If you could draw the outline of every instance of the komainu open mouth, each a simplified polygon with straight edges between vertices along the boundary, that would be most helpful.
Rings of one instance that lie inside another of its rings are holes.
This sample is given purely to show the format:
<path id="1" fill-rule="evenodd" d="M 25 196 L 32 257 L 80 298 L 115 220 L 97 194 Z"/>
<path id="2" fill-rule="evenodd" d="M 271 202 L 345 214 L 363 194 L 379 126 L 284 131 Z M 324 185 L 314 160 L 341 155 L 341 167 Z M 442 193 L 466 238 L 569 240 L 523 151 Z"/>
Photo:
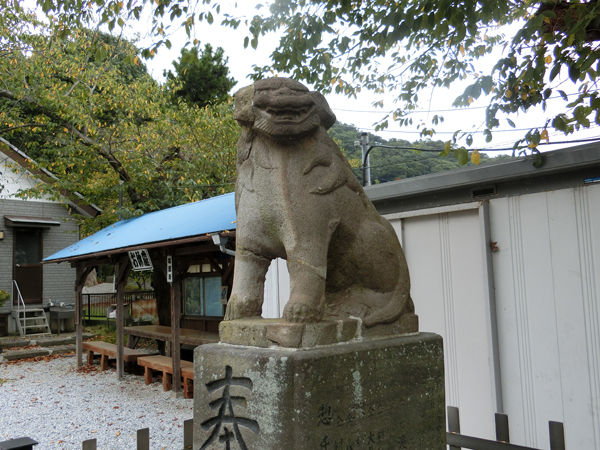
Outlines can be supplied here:
<path id="1" fill-rule="evenodd" d="M 277 122 L 301 122 L 311 113 L 314 108 L 314 104 L 312 105 L 299 108 L 289 108 L 267 107 L 265 111 L 269 116 L 272 121 Z"/>
<path id="2" fill-rule="evenodd" d="M 254 126 L 258 130 L 271 136 L 291 139 L 312 132 L 318 128 L 320 121 L 316 103 L 310 94 L 287 89 L 284 94 L 279 90 L 269 90 L 259 91 L 252 100 L 256 116 Z"/>

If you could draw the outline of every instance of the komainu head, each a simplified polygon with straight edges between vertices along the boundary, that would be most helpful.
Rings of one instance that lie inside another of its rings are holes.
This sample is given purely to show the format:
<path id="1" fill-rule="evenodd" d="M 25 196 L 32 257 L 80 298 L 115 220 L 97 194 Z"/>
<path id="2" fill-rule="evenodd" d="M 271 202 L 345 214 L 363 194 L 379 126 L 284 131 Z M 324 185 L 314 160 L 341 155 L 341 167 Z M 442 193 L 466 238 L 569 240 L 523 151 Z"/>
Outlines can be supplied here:
<path id="1" fill-rule="evenodd" d="M 289 78 L 272 78 L 258 81 L 252 85 L 244 88 L 236 93 L 234 118 L 239 122 L 242 127 L 252 129 L 259 133 L 263 133 L 276 140 L 293 140 L 313 133 L 322 125 L 326 130 L 333 125 L 336 119 L 323 96 L 317 92 L 311 92 L 303 85 Z"/>

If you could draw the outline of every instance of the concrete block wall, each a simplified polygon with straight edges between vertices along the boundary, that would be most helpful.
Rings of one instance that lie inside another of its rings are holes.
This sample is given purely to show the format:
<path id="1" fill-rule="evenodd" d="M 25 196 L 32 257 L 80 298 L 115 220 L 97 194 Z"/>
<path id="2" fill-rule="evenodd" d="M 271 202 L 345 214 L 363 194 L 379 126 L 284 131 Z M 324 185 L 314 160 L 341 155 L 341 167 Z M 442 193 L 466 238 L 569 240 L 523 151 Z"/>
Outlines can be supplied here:
<path id="1" fill-rule="evenodd" d="M 12 294 L 13 252 L 13 229 L 5 226 L 4 215 L 9 215 L 51 218 L 62 222 L 60 226 L 43 230 L 43 258 L 49 256 L 78 241 L 79 239 L 78 227 L 65 206 L 57 202 L 7 199 L 0 199 L 0 231 L 4 231 L 4 238 L 0 243 L 0 288 Z M 75 281 L 75 270 L 67 263 L 47 264 L 43 266 L 43 305 L 47 306 L 50 301 L 62 301 L 71 303 L 75 301 L 74 285 Z M 8 300 L 0 310 L 0 314 L 10 312 L 12 303 Z"/>

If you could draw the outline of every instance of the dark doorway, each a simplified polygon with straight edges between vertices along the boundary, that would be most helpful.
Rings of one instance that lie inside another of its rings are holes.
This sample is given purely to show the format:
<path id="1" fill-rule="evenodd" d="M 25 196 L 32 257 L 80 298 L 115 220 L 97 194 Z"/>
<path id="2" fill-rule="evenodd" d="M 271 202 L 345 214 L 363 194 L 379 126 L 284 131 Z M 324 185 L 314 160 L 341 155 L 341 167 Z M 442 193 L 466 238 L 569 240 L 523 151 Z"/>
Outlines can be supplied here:
<path id="1" fill-rule="evenodd" d="M 43 270 L 41 262 L 42 258 L 42 229 L 15 229 L 14 234 L 13 279 L 17 282 L 25 304 L 40 304 L 43 300 Z M 18 302 L 18 294 L 13 285 L 13 303 L 15 306 Z"/>

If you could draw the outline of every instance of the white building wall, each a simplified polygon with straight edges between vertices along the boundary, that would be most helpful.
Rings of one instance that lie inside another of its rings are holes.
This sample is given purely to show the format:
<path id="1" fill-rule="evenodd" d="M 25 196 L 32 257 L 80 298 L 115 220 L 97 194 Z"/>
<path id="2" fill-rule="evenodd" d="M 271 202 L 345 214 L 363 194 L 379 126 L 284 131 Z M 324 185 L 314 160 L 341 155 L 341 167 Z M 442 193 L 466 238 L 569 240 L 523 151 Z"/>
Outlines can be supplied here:
<path id="1" fill-rule="evenodd" d="M 498 251 L 493 258 L 499 328 L 500 351 L 504 396 L 504 408 L 511 421 L 511 436 L 515 436 L 515 441 L 538 448 L 549 448 L 548 421 L 560 421 L 565 423 L 566 448 L 600 449 L 600 300 L 600 193 L 600 186 L 589 186 L 501 199 L 491 201 L 491 227 L 493 240 L 497 241 Z"/>
<path id="2" fill-rule="evenodd" d="M 281 318 L 283 315 L 283 309 L 289 298 L 290 292 L 290 286 L 289 273 L 287 269 L 286 261 L 278 258 L 272 261 L 266 276 L 265 285 L 265 299 L 263 305 L 263 318 Z"/>
<path id="3" fill-rule="evenodd" d="M 16 195 L 20 190 L 24 190 L 32 188 L 36 186 L 36 180 L 29 172 L 22 170 L 17 171 L 12 168 L 16 163 L 7 156 L 0 152 L 0 200 L 7 199 L 20 199 Z M 51 201 L 48 197 L 40 199 L 36 199 L 36 201 Z"/>
<path id="4" fill-rule="evenodd" d="M 444 338 L 444 347 L 446 387 L 446 405 L 460 407 L 462 433 L 489 438 L 494 438 L 495 395 L 492 385 L 494 367 L 488 326 L 489 320 L 486 304 L 487 283 L 485 278 L 482 245 L 480 234 L 480 206 L 476 203 L 456 208 L 437 208 L 432 210 L 403 213 L 387 216 L 397 233 L 402 236 L 403 246 L 409 267 L 411 279 L 411 293 L 419 319 L 421 331 L 435 332 Z"/>

